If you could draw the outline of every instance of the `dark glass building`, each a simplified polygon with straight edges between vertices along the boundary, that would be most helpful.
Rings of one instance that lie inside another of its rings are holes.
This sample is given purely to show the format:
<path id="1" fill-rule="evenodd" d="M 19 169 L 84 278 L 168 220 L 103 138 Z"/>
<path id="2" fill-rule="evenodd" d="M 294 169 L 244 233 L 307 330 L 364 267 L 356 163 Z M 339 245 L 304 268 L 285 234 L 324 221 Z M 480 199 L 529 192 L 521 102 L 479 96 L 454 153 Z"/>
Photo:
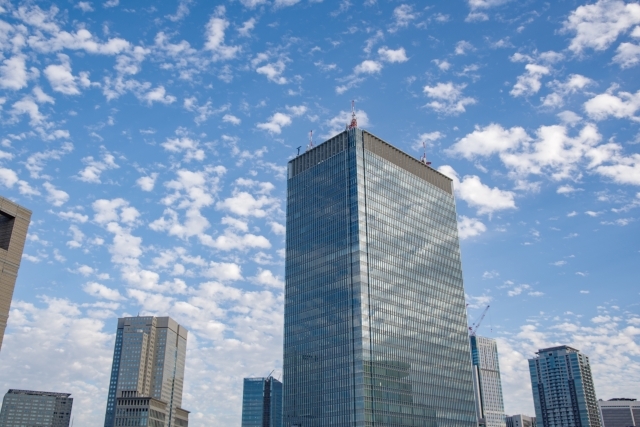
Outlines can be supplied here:
<path id="1" fill-rule="evenodd" d="M 0 427 L 69 427 L 71 418 L 73 399 L 69 393 L 61 393 L 10 389 L 4 396 L 2 407 L 0 411 Z"/>
<path id="2" fill-rule="evenodd" d="M 244 378 L 243 388 L 242 427 L 282 427 L 282 383 L 270 376 L 266 378 Z"/>
<path id="3" fill-rule="evenodd" d="M 322 426 L 351 427 L 415 426 L 428 427 L 477 427 L 471 363 L 455 206 L 451 179 L 364 130 L 352 127 L 291 160 L 288 165 L 283 401 L 284 426 L 318 427 Z"/>

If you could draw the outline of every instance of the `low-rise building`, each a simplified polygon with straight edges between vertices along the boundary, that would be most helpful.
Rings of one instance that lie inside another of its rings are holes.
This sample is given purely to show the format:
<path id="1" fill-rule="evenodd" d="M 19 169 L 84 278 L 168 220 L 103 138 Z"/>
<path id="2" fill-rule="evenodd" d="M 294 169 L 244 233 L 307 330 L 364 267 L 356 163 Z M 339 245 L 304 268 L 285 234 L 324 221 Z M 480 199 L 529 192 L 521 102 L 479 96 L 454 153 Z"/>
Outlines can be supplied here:
<path id="1" fill-rule="evenodd" d="M 607 401 L 599 400 L 598 405 L 603 423 L 603 427 L 627 427 L 640 425 L 640 403 L 636 399 L 624 398 L 615 398 Z"/>
<path id="2" fill-rule="evenodd" d="M 506 423 L 507 427 L 537 427 L 536 417 L 532 417 L 520 414 L 516 415 L 508 416 L 506 418 Z"/>
<path id="3" fill-rule="evenodd" d="M 0 427 L 32 426 L 43 427 L 69 427 L 72 409 L 73 399 L 69 393 L 61 393 L 10 389 L 4 396 L 2 407 L 0 411 Z"/>

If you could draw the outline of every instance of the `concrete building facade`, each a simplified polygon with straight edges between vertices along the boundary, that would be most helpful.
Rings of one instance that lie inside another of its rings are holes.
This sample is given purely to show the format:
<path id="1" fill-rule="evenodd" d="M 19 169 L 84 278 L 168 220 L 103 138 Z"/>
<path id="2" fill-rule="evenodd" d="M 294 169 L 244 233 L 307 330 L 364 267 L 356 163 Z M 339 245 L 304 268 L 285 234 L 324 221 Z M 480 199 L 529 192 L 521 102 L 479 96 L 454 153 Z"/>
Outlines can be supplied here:
<path id="1" fill-rule="evenodd" d="M 357 126 L 354 119 L 350 128 L 291 160 L 288 164 L 283 396 L 284 426 L 320 427 L 426 426 L 477 427 L 455 203 L 451 179 L 411 156 Z"/>
<path id="2" fill-rule="evenodd" d="M 636 399 L 624 398 L 615 398 L 607 401 L 599 400 L 598 405 L 603 423 L 603 427 L 621 427 L 640 426 L 640 403 Z"/>
<path id="3" fill-rule="evenodd" d="M 539 350 L 535 359 L 529 359 L 529 366 L 534 404 L 537 421 L 540 427 L 601 427 L 601 423 L 591 371 L 588 357 L 577 350 L 568 346 L 559 346 Z"/>
<path id="4" fill-rule="evenodd" d="M 4 335 L 8 320 L 11 302 L 20 265 L 29 225 L 31 217 L 31 211 L 3 197 L 0 197 L 0 349 L 1 349 Z"/>
<path id="5" fill-rule="evenodd" d="M 69 393 L 61 393 L 10 389 L 4 396 L 2 407 L 0 411 L 0 427 L 69 427 L 71 418 L 73 399 Z"/>
<path id="6" fill-rule="evenodd" d="M 505 427 L 506 423 L 505 418 L 503 398 L 500 373 L 497 344 L 494 339 L 472 335 L 470 338 L 473 368 L 473 373 L 476 401 L 476 408 L 479 424 L 488 427 Z"/>
<path id="7" fill-rule="evenodd" d="M 138 422 L 147 422 L 150 424 L 134 424 L 157 427 L 186 427 L 188 423 L 188 411 L 181 408 L 187 343 L 187 330 L 169 317 L 138 316 L 118 319 L 118 323 L 105 420 L 105 427 L 133 425 L 134 419 Z M 163 417 L 155 416 L 157 412 L 161 413 Z M 165 419 L 161 425 L 158 418 Z"/>
<path id="8" fill-rule="evenodd" d="M 520 414 L 516 415 L 508 416 L 506 418 L 506 427 L 537 427 L 536 417 L 532 417 Z"/>

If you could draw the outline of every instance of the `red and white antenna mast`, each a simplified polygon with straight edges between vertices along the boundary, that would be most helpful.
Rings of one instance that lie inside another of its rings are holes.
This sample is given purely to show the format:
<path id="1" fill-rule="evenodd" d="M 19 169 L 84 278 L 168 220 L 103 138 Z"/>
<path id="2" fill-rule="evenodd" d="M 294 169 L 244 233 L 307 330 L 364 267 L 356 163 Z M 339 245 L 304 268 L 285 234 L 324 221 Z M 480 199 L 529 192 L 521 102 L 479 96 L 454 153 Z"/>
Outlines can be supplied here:
<path id="1" fill-rule="evenodd" d="M 421 159 L 421 162 L 426 165 L 429 166 L 430 166 L 432 162 L 428 162 L 427 160 L 426 151 L 426 141 L 423 141 L 423 155 Z"/>
<path id="2" fill-rule="evenodd" d="M 309 143 L 307 147 L 307 151 L 313 148 L 313 142 L 312 135 L 313 131 L 311 130 L 309 134 Z"/>
<path id="3" fill-rule="evenodd" d="M 356 101 L 352 100 L 352 117 L 350 125 L 349 125 L 348 129 L 356 128 L 358 126 L 355 112 L 355 102 Z"/>

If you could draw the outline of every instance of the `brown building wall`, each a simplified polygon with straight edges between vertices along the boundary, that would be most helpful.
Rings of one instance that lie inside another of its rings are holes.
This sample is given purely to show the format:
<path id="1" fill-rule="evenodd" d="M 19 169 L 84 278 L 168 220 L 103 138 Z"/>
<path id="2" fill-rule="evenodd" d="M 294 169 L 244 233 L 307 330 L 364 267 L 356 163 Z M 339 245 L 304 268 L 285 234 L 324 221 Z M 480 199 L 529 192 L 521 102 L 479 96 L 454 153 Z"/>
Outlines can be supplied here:
<path id="1" fill-rule="evenodd" d="M 31 211 L 10 201 L 0 196 L 0 348 L 1 350 L 5 330 L 7 325 L 8 318 L 11 302 L 25 243 L 31 216 Z"/>

